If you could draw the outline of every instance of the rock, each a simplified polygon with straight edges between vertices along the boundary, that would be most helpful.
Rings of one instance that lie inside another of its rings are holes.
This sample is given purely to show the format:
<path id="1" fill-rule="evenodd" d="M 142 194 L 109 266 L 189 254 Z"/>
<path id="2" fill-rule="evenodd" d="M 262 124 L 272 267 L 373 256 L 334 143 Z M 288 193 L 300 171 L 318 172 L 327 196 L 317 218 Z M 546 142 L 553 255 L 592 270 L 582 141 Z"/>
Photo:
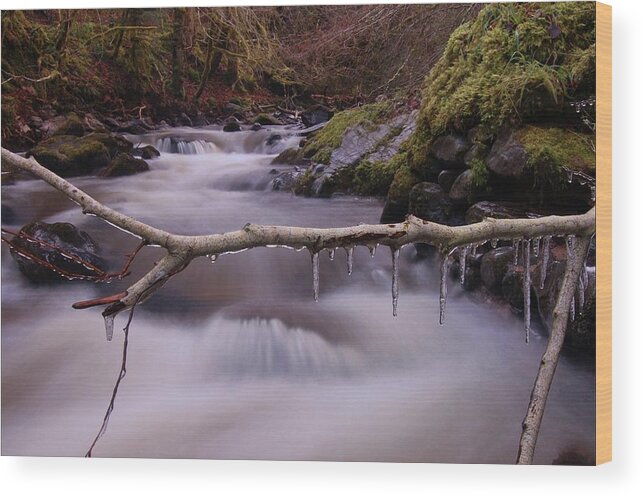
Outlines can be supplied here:
<path id="1" fill-rule="evenodd" d="M 303 157 L 303 148 L 288 148 L 280 153 L 280 154 L 271 161 L 271 164 L 298 165 L 305 165 L 311 162 Z"/>
<path id="2" fill-rule="evenodd" d="M 55 267 L 72 274 L 87 275 L 98 275 L 95 270 L 89 269 L 82 264 L 62 255 L 56 248 L 60 249 L 84 262 L 106 271 L 108 263 L 99 255 L 100 249 L 96 242 L 85 232 L 68 223 L 56 223 L 50 224 L 36 221 L 24 226 L 19 232 L 54 247 L 46 246 L 19 236 L 14 237 L 13 242 L 20 250 L 48 263 Z M 29 280 L 39 283 L 66 280 L 61 275 L 44 266 L 17 254 L 14 249 L 10 251 L 20 270 Z"/>
<path id="3" fill-rule="evenodd" d="M 263 128 L 261 124 L 257 123 L 253 123 L 250 129 L 253 131 L 258 131 L 262 129 Z"/>
<path id="4" fill-rule="evenodd" d="M 193 126 L 198 127 L 203 127 L 209 125 L 209 123 L 207 119 L 203 113 L 199 112 L 192 121 L 193 122 Z"/>
<path id="5" fill-rule="evenodd" d="M 409 205 L 407 201 L 400 200 L 387 197 L 380 219 L 380 223 L 383 224 L 398 223 L 404 221 L 407 215 Z"/>
<path id="6" fill-rule="evenodd" d="M 266 144 L 269 146 L 271 146 L 278 142 L 282 140 L 283 138 L 281 135 L 277 134 L 271 134 L 267 140 L 266 139 Z"/>
<path id="7" fill-rule="evenodd" d="M 510 305 L 513 310 L 518 311 L 523 310 L 524 304 L 522 285 L 523 277 L 522 267 L 518 266 L 516 267 L 510 264 L 502 280 L 501 285 L 502 294 L 504 298 Z"/>
<path id="8" fill-rule="evenodd" d="M 302 122 L 306 127 L 310 127 L 328 121 L 333 117 L 334 113 L 327 108 L 320 105 L 309 109 L 301 113 L 301 118 Z"/>
<path id="9" fill-rule="evenodd" d="M 136 158 L 129 154 L 122 153 L 112 160 L 108 167 L 100 173 L 100 177 L 115 177 L 132 175 L 147 171 L 149 170 L 149 166 L 144 160 Z"/>
<path id="10" fill-rule="evenodd" d="M 242 112 L 243 110 L 242 106 L 239 105 L 233 102 L 229 102 L 225 104 L 224 109 L 224 110 L 227 114 L 238 113 Z"/>
<path id="11" fill-rule="evenodd" d="M 333 191 L 334 184 L 331 173 L 324 173 L 315 179 L 312 184 L 311 189 L 311 195 L 315 197 L 328 198 L 332 195 Z"/>
<path id="12" fill-rule="evenodd" d="M 390 129 L 388 125 L 380 124 L 382 125 L 370 126 L 358 125 L 345 131 L 340 146 L 331 152 L 329 164 L 333 170 L 355 165 L 365 154 L 374 149 L 381 140 L 389 133 Z"/>
<path id="13" fill-rule="evenodd" d="M 229 121 L 231 122 L 228 122 L 224 125 L 223 130 L 225 132 L 234 132 L 241 131 L 241 127 L 238 122 L 233 121 Z"/>
<path id="14" fill-rule="evenodd" d="M 459 174 L 459 171 L 449 170 L 442 170 L 438 176 L 437 181 L 440 186 L 445 192 L 449 192 Z"/>
<path id="15" fill-rule="evenodd" d="M 465 217 L 466 224 L 471 224 L 483 221 L 486 218 L 504 219 L 525 218 L 536 218 L 541 216 L 536 213 L 527 211 L 520 205 L 515 203 L 507 202 L 480 201 L 472 205 L 467 211 Z"/>
<path id="16" fill-rule="evenodd" d="M 135 157 L 140 157 L 143 159 L 147 160 L 159 157 L 160 153 L 156 148 L 151 145 L 146 145 L 142 147 L 137 147 L 132 150 L 131 154 Z"/>
<path id="17" fill-rule="evenodd" d="M 257 115 L 253 121 L 254 124 L 267 125 L 280 125 L 283 123 L 276 118 L 275 117 L 265 113 L 262 113 Z"/>
<path id="18" fill-rule="evenodd" d="M 42 165 L 62 177 L 66 177 L 91 174 L 97 170 L 107 166 L 111 159 L 109 150 L 101 140 L 89 135 L 81 138 L 69 135 L 60 135 L 41 142 L 33 149 L 28 152 L 27 156 L 33 156 Z"/>
<path id="19" fill-rule="evenodd" d="M 513 263 L 513 254 L 514 252 L 512 247 L 499 247 L 486 252 L 482 257 L 480 267 L 480 274 L 482 283 L 491 291 L 499 294 L 502 290 L 502 281 L 509 268 Z"/>
<path id="20" fill-rule="evenodd" d="M 467 169 L 458 176 L 454 182 L 449 192 L 449 197 L 454 204 L 461 206 L 468 204 L 471 201 L 475 194 L 476 190 L 473 184 L 473 174 L 471 170 Z"/>
<path id="21" fill-rule="evenodd" d="M 389 128 L 387 135 L 391 139 L 382 140 L 365 158 L 371 162 L 387 162 L 392 159 L 399 150 L 401 145 L 411 136 L 416 127 L 417 119 L 417 112 L 399 114 L 386 124 Z"/>
<path id="22" fill-rule="evenodd" d="M 302 173 L 298 171 L 286 171 L 278 174 L 271 182 L 273 191 L 292 191 Z"/>
<path id="23" fill-rule="evenodd" d="M 425 220 L 448 225 L 452 219 L 453 209 L 453 204 L 446 193 L 445 193 L 437 183 L 422 182 L 414 186 L 411 190 L 409 196 L 409 212 L 417 217 Z"/>
<path id="24" fill-rule="evenodd" d="M 464 168 L 464 156 L 470 146 L 469 142 L 463 137 L 456 135 L 451 134 L 438 137 L 433 143 L 430 150 L 431 154 L 443 164 L 445 168 Z"/>
<path id="25" fill-rule="evenodd" d="M 193 125 L 191 118 L 186 114 L 184 112 L 182 113 L 181 113 L 178 119 L 182 126 L 187 126 L 192 127 Z"/>
<path id="26" fill-rule="evenodd" d="M 71 135 L 80 137 L 84 135 L 85 129 L 83 125 L 83 122 L 80 118 L 76 113 L 71 112 L 65 116 L 61 122 L 60 120 L 58 127 L 54 131 L 52 135 Z"/>
<path id="27" fill-rule="evenodd" d="M 523 145 L 513 133 L 503 132 L 494 143 L 487 159 L 487 166 L 490 171 L 502 178 L 518 179 L 524 176 L 528 167 L 527 162 L 528 158 L 527 153 Z"/>

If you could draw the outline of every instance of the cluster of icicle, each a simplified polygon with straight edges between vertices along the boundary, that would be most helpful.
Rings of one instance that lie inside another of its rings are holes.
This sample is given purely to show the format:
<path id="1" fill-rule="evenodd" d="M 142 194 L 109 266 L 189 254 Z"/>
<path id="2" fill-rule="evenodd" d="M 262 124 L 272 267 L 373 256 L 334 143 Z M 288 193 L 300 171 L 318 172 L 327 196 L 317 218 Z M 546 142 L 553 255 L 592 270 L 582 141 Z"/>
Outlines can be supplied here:
<path id="1" fill-rule="evenodd" d="M 525 341 L 529 343 L 531 331 L 531 288 L 532 282 L 531 259 L 532 255 L 537 258 L 540 265 L 540 269 L 537 280 L 540 290 L 544 288 L 550 256 L 550 248 L 552 236 L 544 236 L 531 239 L 518 239 L 512 240 L 513 252 L 513 263 L 515 267 L 522 263 L 523 279 L 523 293 Z M 450 257 L 458 251 L 460 278 L 460 283 L 464 285 L 466 272 L 467 256 L 475 257 L 477 248 L 487 243 L 493 248 L 497 247 L 499 240 L 495 239 L 448 249 L 441 248 L 439 308 L 439 322 L 442 326 L 445 322 L 447 298 L 447 282 Z M 391 288 L 392 298 L 393 316 L 397 316 L 399 293 L 399 258 L 401 246 L 391 246 L 392 268 L 392 284 Z M 588 279 L 585 265 L 584 264 L 570 309 L 570 321 L 574 320 L 576 316 L 576 310 L 582 311 Z M 309 250 L 311 255 L 313 290 L 313 297 L 316 303 L 319 299 L 319 251 Z M 574 256 L 575 238 L 574 234 L 565 237 L 567 249 L 568 263 L 571 263 Z M 353 270 L 353 262 L 354 246 L 343 247 L 346 253 L 347 271 L 350 276 Z M 375 258 L 377 244 L 367 245 L 371 256 Z M 282 247 L 299 251 L 306 247 L 293 247 L 281 245 L 270 245 L 267 247 Z M 335 248 L 327 249 L 330 260 L 334 260 L 336 252 Z M 213 263 L 217 260 L 218 254 L 207 256 Z"/>

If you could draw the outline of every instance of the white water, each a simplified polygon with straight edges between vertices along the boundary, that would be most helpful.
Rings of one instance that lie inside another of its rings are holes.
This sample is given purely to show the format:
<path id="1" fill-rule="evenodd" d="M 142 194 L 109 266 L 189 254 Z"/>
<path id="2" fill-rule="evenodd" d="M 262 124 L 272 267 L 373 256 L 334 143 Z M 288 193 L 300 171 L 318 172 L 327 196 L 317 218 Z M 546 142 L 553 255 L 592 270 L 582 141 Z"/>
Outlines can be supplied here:
<path id="1" fill-rule="evenodd" d="M 358 247 L 333 259 L 319 258 L 319 303 L 313 300 L 310 253 L 273 247 L 220 256 L 214 265 L 205 258 L 196 261 L 137 310 L 131 329 L 127 369 L 107 431 L 94 450 L 94 456 L 371 460 L 512 463 L 516 455 L 521 424 L 546 340 L 534 330 L 530 346 L 525 344 L 522 319 L 495 305 L 477 301 L 451 279 L 445 324 L 440 327 L 440 270 L 438 260 L 416 260 L 412 246 L 400 250 L 396 281 L 402 289 L 395 319 L 391 312 L 391 255 L 380 250 L 372 260 L 366 247 Z M 70 303 L 121 291 L 162 255 L 161 249 L 147 248 L 134 263 L 130 279 L 103 286 L 74 281 L 53 287 L 31 286 L 24 280 L 3 247 L 2 270 L 2 454 L 79 456 L 84 454 L 100 426 L 120 365 L 125 316 L 116 318 L 113 341 L 107 343 L 100 309 L 73 310 Z M 78 178 L 73 182 L 109 206 L 159 227 L 187 235 L 238 229 L 248 222 L 326 227 L 378 222 L 382 201 L 344 197 L 329 200 L 307 199 L 269 190 L 271 160 L 284 144 L 264 145 L 269 132 L 222 133 L 214 130 L 171 130 L 141 139 L 148 144 L 172 136 L 186 143 L 213 143 L 217 150 L 199 154 L 164 153 L 150 162 L 151 172 L 118 179 Z M 536 453 L 536 462 L 548 464 L 566 448 L 594 453 L 593 368 L 581 360 L 564 356 L 557 370 Z M 82 216 L 77 207 L 40 182 L 30 181 L 3 188 L 3 201 L 20 215 L 14 228 L 33 219 L 72 222 L 93 235 L 118 267 L 138 241 L 92 217 Z"/>

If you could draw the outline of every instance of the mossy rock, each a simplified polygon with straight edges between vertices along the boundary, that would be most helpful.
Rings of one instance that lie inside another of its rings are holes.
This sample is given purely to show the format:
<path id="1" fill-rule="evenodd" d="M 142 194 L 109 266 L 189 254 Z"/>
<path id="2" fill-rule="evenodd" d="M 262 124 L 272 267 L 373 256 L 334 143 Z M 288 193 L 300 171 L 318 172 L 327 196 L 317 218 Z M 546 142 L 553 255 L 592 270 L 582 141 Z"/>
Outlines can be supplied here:
<path id="1" fill-rule="evenodd" d="M 577 171 L 591 175 L 595 174 L 596 158 L 592 145 L 592 137 L 572 131 L 559 128 L 549 128 L 533 126 L 526 126 L 515 131 L 502 133 L 494 144 L 487 159 L 487 166 L 490 171 L 501 178 L 514 179 L 534 179 L 534 183 L 546 183 L 554 187 L 562 187 L 565 183 L 567 177 L 566 170 Z"/>
<path id="2" fill-rule="evenodd" d="M 83 136 L 85 132 L 85 128 L 81 119 L 76 113 L 72 112 L 65 116 L 65 119 L 55 131 L 52 135 L 64 135 Z"/>
<path id="3" fill-rule="evenodd" d="M 554 119 L 570 112 L 570 103 L 584 100 L 595 94 L 595 5 L 589 2 L 557 2 L 553 3 L 504 3 L 490 5 L 481 10 L 476 19 L 465 23 L 453 32 L 441 58 L 429 73 L 423 91 L 424 97 L 416 129 L 409 148 L 411 166 L 421 168 L 429 155 L 433 141 L 440 136 L 455 130 L 464 133 L 477 126 L 486 134 L 494 134 L 508 124 L 526 122 L 541 118 Z M 577 119 L 575 125 L 582 126 L 581 120 Z"/>
<path id="4" fill-rule="evenodd" d="M 253 123 L 257 124 L 266 125 L 281 125 L 282 123 L 278 119 L 274 117 L 269 114 L 264 113 L 260 113 L 254 118 Z"/>
<path id="5" fill-rule="evenodd" d="M 111 160 L 108 148 L 100 141 L 89 135 L 85 137 L 79 137 L 68 135 L 59 135 L 43 141 L 28 153 L 28 156 L 32 156 L 42 165 L 62 177 L 66 177 L 91 174 L 97 170 L 106 167 Z"/>
<path id="6" fill-rule="evenodd" d="M 316 162 L 325 164 L 329 164 L 332 152 L 341 145 L 343 137 L 347 130 L 360 125 L 367 126 L 373 126 L 384 121 L 390 112 L 390 105 L 387 103 L 370 104 L 354 109 L 345 110 L 334 115 L 323 128 L 315 133 L 307 142 L 304 148 L 304 157 L 311 158 Z"/>
<path id="7" fill-rule="evenodd" d="M 150 170 L 149 169 L 149 165 L 144 160 L 136 158 L 129 154 L 123 153 L 118 155 L 100 175 L 102 177 L 110 177 L 127 176 L 136 174 Z"/>
<path id="8" fill-rule="evenodd" d="M 271 161 L 271 164 L 294 165 L 303 165 L 310 161 L 303 157 L 303 148 L 288 148 L 280 153 L 280 154 Z"/>

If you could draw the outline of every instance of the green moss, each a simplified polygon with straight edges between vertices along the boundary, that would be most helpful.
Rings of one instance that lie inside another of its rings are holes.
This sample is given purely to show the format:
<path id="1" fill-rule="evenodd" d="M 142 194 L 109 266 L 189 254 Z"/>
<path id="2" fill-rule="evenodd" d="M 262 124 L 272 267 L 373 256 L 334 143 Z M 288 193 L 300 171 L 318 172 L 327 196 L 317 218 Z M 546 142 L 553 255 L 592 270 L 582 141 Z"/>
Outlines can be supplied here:
<path id="1" fill-rule="evenodd" d="M 409 166 L 403 154 L 398 160 L 402 161 L 400 166 L 395 173 L 391 184 L 388 191 L 388 197 L 393 200 L 401 202 L 407 202 L 410 191 L 414 185 L 418 183 L 422 180 Z"/>
<path id="2" fill-rule="evenodd" d="M 416 131 L 412 139 L 410 160 L 415 169 L 420 169 L 427 160 L 429 149 L 434 138 L 450 130 L 464 131 L 475 125 L 481 125 L 487 132 L 494 133 L 507 123 L 550 112 L 563 111 L 570 100 L 580 99 L 595 93 L 595 5 L 589 2 L 558 2 L 554 3 L 510 3 L 489 5 L 483 9 L 475 20 L 466 23 L 454 31 L 441 58 L 428 75 L 424 89 L 424 98 Z"/>
<path id="3" fill-rule="evenodd" d="M 345 132 L 350 128 L 359 125 L 374 125 L 383 121 L 390 111 L 390 103 L 376 103 L 365 105 L 355 109 L 351 109 L 336 113 L 330 121 L 309 140 L 304 149 L 304 155 L 307 157 L 312 157 L 314 161 L 326 164 L 330 163 L 330 156 L 333 150 L 340 146 Z"/>
<path id="4" fill-rule="evenodd" d="M 256 123 L 263 125 L 277 125 L 281 124 L 279 120 L 268 114 L 264 113 L 259 113 L 255 118 L 253 122 Z"/>
<path id="5" fill-rule="evenodd" d="M 471 177 L 473 186 L 477 189 L 483 189 L 487 187 L 489 176 L 489 172 L 487 168 L 486 163 L 481 159 L 477 158 L 472 160 L 470 168 L 472 176 Z"/>
<path id="6" fill-rule="evenodd" d="M 311 194 L 312 185 L 315 179 L 313 175 L 311 169 L 306 170 L 304 174 L 298 177 L 292 189 L 293 193 L 300 195 L 310 196 Z"/>
<path id="7" fill-rule="evenodd" d="M 358 164 L 354 170 L 353 183 L 353 190 L 357 193 L 365 195 L 386 195 L 396 173 L 405 164 L 405 158 L 404 154 L 398 154 L 389 161 L 385 162 L 381 161 L 371 162 L 367 160 L 363 160 Z"/>
<path id="8" fill-rule="evenodd" d="M 527 126 L 516 132 L 516 137 L 525 147 L 528 157 L 528 161 L 532 167 L 541 167 L 544 163 L 549 168 L 553 170 L 565 168 L 590 174 L 594 174 L 596 166 L 596 157 L 591 136 L 559 128 L 548 128 L 533 126 Z"/>

